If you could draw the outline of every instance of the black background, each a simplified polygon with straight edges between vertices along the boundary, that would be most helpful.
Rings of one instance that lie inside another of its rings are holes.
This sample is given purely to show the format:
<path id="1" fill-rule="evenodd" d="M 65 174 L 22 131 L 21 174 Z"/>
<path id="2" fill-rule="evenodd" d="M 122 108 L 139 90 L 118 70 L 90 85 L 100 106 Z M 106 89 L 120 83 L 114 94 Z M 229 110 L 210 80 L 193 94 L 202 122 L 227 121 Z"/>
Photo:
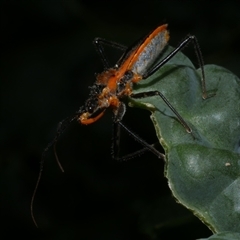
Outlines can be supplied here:
<path id="1" fill-rule="evenodd" d="M 101 62 L 92 44 L 94 37 L 102 37 L 127 45 L 131 44 L 157 26 L 163 23 L 168 23 L 171 36 L 170 45 L 175 46 L 189 33 L 196 35 L 200 44 L 205 63 L 221 65 L 240 76 L 239 64 L 240 20 L 238 1 L 95 1 L 79 1 L 75 0 L 55 1 L 51 0 L 33 1 L 2 0 L 0 5 L 1 13 L 1 111 L 0 190 L 1 238 L 15 236 L 26 239 L 130 239 L 193 239 L 212 235 L 207 227 L 189 212 L 174 202 L 163 174 L 165 164 L 149 153 L 122 164 L 111 159 L 111 136 L 112 124 L 111 111 L 93 125 L 83 126 L 74 122 L 62 136 L 58 144 L 58 154 L 65 171 L 64 175 L 60 172 L 51 149 L 47 155 L 43 174 L 34 203 L 34 212 L 39 228 L 34 226 L 30 213 L 30 202 L 37 178 L 42 151 L 53 138 L 59 121 L 75 112 L 84 102 L 88 95 L 88 88 L 94 81 L 94 73 L 102 71 Z M 129 108 L 123 120 L 129 127 L 150 143 L 157 140 L 149 117 L 149 113 L 143 110 Z M 123 136 L 122 153 L 127 153 L 139 146 L 128 136 Z M 189 46 L 184 52 L 191 58 L 193 62 L 197 63 L 193 48 Z M 110 59 L 114 62 L 120 53 L 108 49 Z"/>

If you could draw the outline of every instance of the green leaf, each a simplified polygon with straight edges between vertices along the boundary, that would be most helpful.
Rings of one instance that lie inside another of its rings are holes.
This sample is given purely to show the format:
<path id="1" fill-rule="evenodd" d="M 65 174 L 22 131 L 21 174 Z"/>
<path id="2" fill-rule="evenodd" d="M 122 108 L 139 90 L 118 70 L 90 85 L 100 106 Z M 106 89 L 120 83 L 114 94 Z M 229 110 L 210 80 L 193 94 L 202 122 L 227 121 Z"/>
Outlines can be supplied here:
<path id="1" fill-rule="evenodd" d="M 137 99 L 131 99 L 131 104 L 138 107 L 146 108 L 152 112 L 151 118 L 154 124 L 158 138 L 165 150 L 166 157 L 165 174 L 168 180 L 169 187 L 177 201 L 192 211 L 197 216 L 214 232 L 220 232 L 227 231 L 240 232 L 240 80 L 233 74 L 227 70 L 221 67 L 213 65 L 208 65 L 204 66 L 206 77 L 206 81 L 207 91 L 216 95 L 204 100 L 202 97 L 201 72 L 195 68 L 188 58 L 181 53 L 179 53 L 153 75 L 147 79 L 142 81 L 134 87 L 134 93 L 145 92 L 156 90 L 160 91 L 169 101 L 192 129 L 192 134 L 187 133 L 186 129 L 182 126 L 176 116 L 163 101 L 159 96 Z M 162 57 L 169 53 L 172 48 L 168 47 Z"/>
<path id="2" fill-rule="evenodd" d="M 215 234 L 209 237 L 210 238 L 204 238 L 204 239 L 202 238 L 198 240 L 239 240 L 240 238 L 240 233 L 228 232 L 223 232 L 221 233 Z"/>

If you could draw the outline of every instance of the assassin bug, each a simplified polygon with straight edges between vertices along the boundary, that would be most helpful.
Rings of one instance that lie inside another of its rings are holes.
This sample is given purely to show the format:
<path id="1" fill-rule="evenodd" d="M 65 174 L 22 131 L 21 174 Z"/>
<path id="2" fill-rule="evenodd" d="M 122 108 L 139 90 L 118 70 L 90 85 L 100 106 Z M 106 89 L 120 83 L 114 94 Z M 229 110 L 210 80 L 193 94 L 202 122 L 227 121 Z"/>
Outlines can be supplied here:
<path id="1" fill-rule="evenodd" d="M 40 179 L 43 167 L 43 161 L 45 154 L 51 146 L 53 146 L 56 158 L 61 169 L 63 171 L 57 157 L 55 148 L 57 140 L 61 134 L 70 123 L 75 120 L 84 125 L 88 125 L 93 123 L 100 119 L 104 114 L 106 109 L 111 107 L 113 111 L 114 132 L 113 149 L 113 158 L 117 159 L 126 160 L 142 153 L 146 151 L 150 151 L 158 157 L 164 159 L 164 154 L 160 153 L 153 145 L 149 144 L 134 133 L 121 122 L 126 111 L 126 106 L 123 101 L 128 97 L 135 98 L 141 98 L 155 96 L 159 96 L 173 112 L 179 121 L 189 134 L 192 130 L 182 117 L 160 91 L 151 91 L 134 94 L 132 91 L 133 85 L 142 80 L 146 79 L 153 74 L 181 50 L 190 42 L 194 43 L 195 50 L 201 70 L 202 76 L 202 98 L 207 98 L 202 55 L 197 41 L 194 35 L 189 35 L 168 55 L 161 61 L 154 65 L 155 62 L 167 44 L 169 39 L 169 33 L 167 29 L 167 24 L 159 26 L 139 41 L 132 47 L 128 49 L 124 46 L 114 42 L 110 42 L 101 38 L 96 38 L 93 42 L 104 66 L 104 71 L 96 76 L 96 81 L 91 88 L 89 97 L 83 106 L 72 116 L 67 118 L 60 123 L 54 140 L 48 144 L 47 148 L 43 152 L 40 171 L 35 190 L 34 191 L 31 203 L 31 212 L 34 223 L 37 225 L 33 215 L 33 202 Z M 143 145 L 143 149 L 121 158 L 118 157 L 118 140 L 117 135 L 120 127 L 126 131 L 136 140 Z M 124 51 L 123 55 L 113 67 L 110 66 L 104 51 L 103 45 L 109 45 L 113 47 Z"/>

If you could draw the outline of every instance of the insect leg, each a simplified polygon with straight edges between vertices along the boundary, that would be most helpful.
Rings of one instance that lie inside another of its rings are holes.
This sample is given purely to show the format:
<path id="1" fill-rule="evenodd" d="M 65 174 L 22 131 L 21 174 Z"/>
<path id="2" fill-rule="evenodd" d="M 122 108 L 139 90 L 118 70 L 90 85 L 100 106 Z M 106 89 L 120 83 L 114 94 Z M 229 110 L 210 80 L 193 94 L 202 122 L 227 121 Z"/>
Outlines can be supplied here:
<path id="1" fill-rule="evenodd" d="M 143 75 L 143 79 L 145 79 L 152 75 L 154 73 L 174 56 L 191 42 L 193 43 L 195 51 L 199 64 L 201 71 L 202 76 L 201 80 L 202 88 L 202 98 L 204 99 L 208 98 L 206 88 L 205 75 L 204 68 L 204 64 L 202 54 L 197 40 L 195 36 L 193 35 L 188 35 L 174 50 L 161 61 L 158 63 L 146 73 Z"/>
<path id="2" fill-rule="evenodd" d="M 125 125 L 121 122 L 118 122 L 119 125 L 133 138 L 142 145 L 144 146 L 144 148 L 140 150 L 122 157 L 122 159 L 126 160 L 134 157 L 138 155 L 142 154 L 148 150 L 149 151 L 156 155 L 159 158 L 164 160 L 165 159 L 165 155 L 161 153 L 155 148 L 155 144 L 149 144 L 144 140 L 141 138 L 131 130 Z"/>
<path id="3" fill-rule="evenodd" d="M 149 97 L 154 96 L 160 96 L 162 99 L 173 112 L 177 117 L 179 121 L 189 134 L 190 132 L 191 134 L 192 130 L 186 122 L 177 111 L 167 99 L 161 92 L 157 91 L 150 91 L 148 92 L 144 92 L 135 94 L 131 94 L 131 96 L 130 97 L 138 99 L 141 98 Z"/>
<path id="4" fill-rule="evenodd" d="M 105 51 L 103 45 L 107 45 L 114 48 L 121 50 L 121 51 L 125 51 L 127 48 L 126 46 L 119 44 L 115 42 L 109 41 L 102 38 L 95 38 L 93 42 L 94 46 L 95 46 L 96 50 L 99 55 L 105 69 L 106 69 L 110 68 L 110 64 L 108 59 L 105 53 Z"/>
<path id="5" fill-rule="evenodd" d="M 150 145 L 127 127 L 126 125 L 122 123 L 122 119 L 125 113 L 125 111 L 126 107 L 124 103 L 121 103 L 114 117 L 113 136 L 113 144 L 112 148 L 113 152 L 113 158 L 120 161 L 126 161 L 130 159 L 140 155 L 148 151 L 152 152 L 154 154 L 159 158 L 163 159 L 164 161 L 165 157 L 164 154 L 160 153 L 155 147 L 155 144 Z M 120 127 L 124 129 L 133 139 L 140 143 L 143 147 L 143 148 L 135 152 L 126 155 L 122 157 L 119 157 L 120 134 L 120 133 Z"/>

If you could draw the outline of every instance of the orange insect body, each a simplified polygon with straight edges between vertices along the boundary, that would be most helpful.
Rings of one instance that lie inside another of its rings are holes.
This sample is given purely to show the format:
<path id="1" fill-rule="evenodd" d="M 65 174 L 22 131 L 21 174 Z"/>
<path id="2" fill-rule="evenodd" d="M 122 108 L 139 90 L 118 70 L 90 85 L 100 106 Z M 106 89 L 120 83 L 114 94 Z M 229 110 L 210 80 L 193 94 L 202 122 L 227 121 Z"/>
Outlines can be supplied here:
<path id="1" fill-rule="evenodd" d="M 125 53 L 119 61 L 119 64 L 116 64 L 114 68 L 108 69 L 97 75 L 97 80 L 93 87 L 91 92 L 90 97 L 85 104 L 85 108 L 86 112 L 84 112 L 80 115 L 78 119 L 82 124 L 87 125 L 93 123 L 103 116 L 106 108 L 112 107 L 115 114 L 120 104 L 120 99 L 126 96 L 130 96 L 132 93 L 132 87 L 133 83 L 136 83 L 141 80 L 144 74 L 153 63 L 159 55 L 159 54 L 166 45 L 169 39 L 169 34 L 167 30 L 167 23 L 157 28 L 141 42 L 128 52 Z"/>

